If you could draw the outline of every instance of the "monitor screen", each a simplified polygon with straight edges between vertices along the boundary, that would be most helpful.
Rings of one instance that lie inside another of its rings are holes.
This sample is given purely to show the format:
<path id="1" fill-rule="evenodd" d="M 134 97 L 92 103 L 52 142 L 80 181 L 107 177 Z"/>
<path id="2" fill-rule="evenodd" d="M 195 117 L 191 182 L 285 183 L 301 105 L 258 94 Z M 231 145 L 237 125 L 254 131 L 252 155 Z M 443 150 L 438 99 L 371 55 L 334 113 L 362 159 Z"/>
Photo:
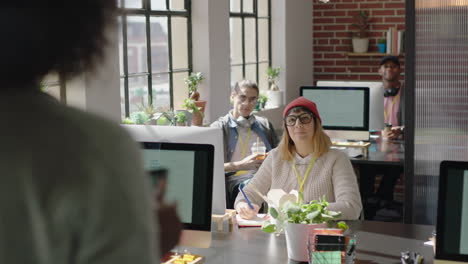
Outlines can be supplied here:
<path id="1" fill-rule="evenodd" d="M 211 197 L 212 192 L 214 148 L 212 145 L 198 144 L 165 143 L 143 142 L 143 155 L 144 165 L 146 170 L 159 169 L 163 168 L 167 170 L 167 183 L 165 200 L 169 202 L 176 202 L 179 216 L 186 228 L 200 230 L 210 230 L 211 222 Z"/>
<path id="2" fill-rule="evenodd" d="M 369 131 L 378 131 L 383 130 L 384 126 L 384 98 L 383 96 L 384 90 L 381 80 L 380 82 L 362 81 L 318 81 L 316 86 L 335 87 L 369 87 Z"/>
<path id="3" fill-rule="evenodd" d="M 457 261 L 468 261 L 468 162 L 442 161 L 440 168 L 439 194 L 437 224 L 436 251 L 436 259 L 452 260 Z"/>
<path id="4" fill-rule="evenodd" d="M 324 129 L 350 130 L 363 131 L 369 131 L 369 87 L 301 87 L 301 95 L 316 103 L 322 120 L 322 125 Z"/>

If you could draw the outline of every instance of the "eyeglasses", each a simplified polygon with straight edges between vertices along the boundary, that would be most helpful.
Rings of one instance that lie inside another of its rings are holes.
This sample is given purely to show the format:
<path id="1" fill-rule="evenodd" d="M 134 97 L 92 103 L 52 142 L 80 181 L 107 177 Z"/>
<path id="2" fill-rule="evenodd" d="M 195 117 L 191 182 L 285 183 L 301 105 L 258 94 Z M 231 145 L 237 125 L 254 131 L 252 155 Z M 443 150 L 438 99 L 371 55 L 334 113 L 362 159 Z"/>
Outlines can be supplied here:
<path id="1" fill-rule="evenodd" d="M 248 101 L 248 103 L 252 104 L 256 104 L 258 100 L 258 97 L 254 96 L 255 97 L 248 97 L 245 95 L 238 95 L 237 98 L 238 98 L 240 102 L 244 103 L 244 102 Z"/>
<path id="2" fill-rule="evenodd" d="M 301 124 L 306 124 L 310 123 L 313 120 L 314 116 L 308 113 L 303 113 L 297 116 L 295 115 L 289 115 L 284 118 L 285 124 L 288 126 L 294 126 L 296 125 L 296 121 L 299 120 Z"/>

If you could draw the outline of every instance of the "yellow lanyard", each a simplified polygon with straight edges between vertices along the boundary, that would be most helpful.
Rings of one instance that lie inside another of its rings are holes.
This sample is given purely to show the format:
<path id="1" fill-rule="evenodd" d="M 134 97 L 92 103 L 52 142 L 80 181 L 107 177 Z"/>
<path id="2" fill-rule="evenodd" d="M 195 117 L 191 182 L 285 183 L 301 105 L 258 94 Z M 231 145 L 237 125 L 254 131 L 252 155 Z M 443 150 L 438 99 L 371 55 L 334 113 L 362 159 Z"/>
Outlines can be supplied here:
<path id="1" fill-rule="evenodd" d="M 303 193 L 303 190 L 306 179 L 307 179 L 311 169 L 316 159 L 317 158 L 313 157 L 309 164 L 307 169 L 305 173 L 302 177 L 302 180 L 298 170 L 295 165 L 293 160 L 291 160 L 291 163 L 296 174 L 299 186 L 299 193 Z M 298 202 L 303 202 L 301 201 L 300 201 Z"/>
<path id="2" fill-rule="evenodd" d="M 399 92 L 398 95 L 394 97 L 391 103 L 390 112 L 389 114 L 389 111 L 388 113 L 386 108 L 384 108 L 385 123 L 386 121 L 387 123 L 390 113 L 392 113 L 393 111 L 393 107 L 396 102 L 397 98 L 399 98 L 400 94 Z"/>
<path id="3" fill-rule="evenodd" d="M 248 133 L 246 137 L 245 142 L 244 141 L 241 136 L 238 129 L 238 139 L 241 150 L 241 158 L 244 158 L 246 154 L 246 152 L 248 145 L 251 133 L 251 128 L 248 128 Z"/>

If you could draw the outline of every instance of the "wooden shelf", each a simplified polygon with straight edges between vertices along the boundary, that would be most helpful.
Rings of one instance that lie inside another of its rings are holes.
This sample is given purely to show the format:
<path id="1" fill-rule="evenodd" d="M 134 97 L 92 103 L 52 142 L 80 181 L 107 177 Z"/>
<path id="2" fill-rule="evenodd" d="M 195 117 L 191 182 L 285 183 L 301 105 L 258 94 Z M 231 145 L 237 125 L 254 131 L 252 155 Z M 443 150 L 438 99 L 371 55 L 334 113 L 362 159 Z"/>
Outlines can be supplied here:
<path id="1" fill-rule="evenodd" d="M 368 53 L 346 53 L 347 56 L 355 56 L 353 57 L 362 56 L 360 57 L 369 56 L 391 56 L 401 56 L 404 54 L 393 54 L 381 53 L 375 52 L 372 52 Z"/>

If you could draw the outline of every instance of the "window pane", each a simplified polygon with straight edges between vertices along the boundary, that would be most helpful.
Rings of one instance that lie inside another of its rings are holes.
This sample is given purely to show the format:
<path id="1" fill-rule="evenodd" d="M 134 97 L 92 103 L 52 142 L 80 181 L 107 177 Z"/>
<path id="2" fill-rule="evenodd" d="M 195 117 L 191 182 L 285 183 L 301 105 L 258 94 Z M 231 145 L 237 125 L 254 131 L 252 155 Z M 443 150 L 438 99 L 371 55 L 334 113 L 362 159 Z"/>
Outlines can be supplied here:
<path id="1" fill-rule="evenodd" d="M 175 10 L 183 10 L 185 9 L 184 4 L 184 0 L 171 0 L 170 3 L 170 9 Z"/>
<path id="2" fill-rule="evenodd" d="M 128 69 L 129 73 L 134 73 L 147 72 L 147 65 L 146 50 L 147 46 L 146 41 L 146 37 L 145 18 L 142 16 L 129 16 L 127 19 L 127 31 L 128 59 Z"/>
<path id="3" fill-rule="evenodd" d="M 256 64 L 250 64 L 252 65 L 247 65 L 245 66 L 246 70 L 246 74 L 245 78 L 252 81 L 257 82 Z"/>
<path id="4" fill-rule="evenodd" d="M 155 74 L 153 75 L 152 76 L 152 83 L 153 105 L 155 108 L 157 112 L 161 112 L 166 111 L 170 109 L 170 105 L 169 82 L 169 75 L 167 74 Z"/>
<path id="5" fill-rule="evenodd" d="M 188 88 L 184 81 L 184 79 L 188 77 L 188 72 L 181 72 L 177 73 L 173 73 L 173 96 L 174 108 L 175 110 L 179 110 L 184 109 L 182 106 L 184 99 L 188 98 Z M 203 100 L 204 95 L 202 93 L 201 95 L 201 99 L 199 100 Z"/>
<path id="6" fill-rule="evenodd" d="M 144 111 L 144 107 L 148 107 L 148 92 L 147 88 L 148 86 L 147 77 L 143 76 L 145 77 L 135 77 L 129 78 L 129 101 L 130 113 L 138 111 Z"/>
<path id="7" fill-rule="evenodd" d="M 265 61 L 269 60 L 269 38 L 268 23 L 268 19 L 258 19 L 258 37 L 259 61 Z"/>
<path id="8" fill-rule="evenodd" d="M 125 117 L 125 95 L 124 88 L 125 90 L 124 78 L 121 78 L 120 81 L 120 99 L 121 111 L 121 115 L 122 121 Z"/>
<path id="9" fill-rule="evenodd" d="M 122 23 L 122 18 L 120 15 L 118 18 L 118 32 L 119 50 L 119 70 L 121 77 L 124 73 L 124 69 L 123 56 L 124 58 L 123 51 L 123 42 Z"/>
<path id="10" fill-rule="evenodd" d="M 245 21 L 245 62 L 255 62 L 257 61 L 256 56 L 256 36 L 255 23 L 255 19 L 253 18 L 246 18 Z"/>
<path id="11" fill-rule="evenodd" d="M 258 16 L 268 16 L 268 0 L 256 0 L 258 1 L 257 8 L 257 12 Z"/>
<path id="12" fill-rule="evenodd" d="M 142 0 L 125 0 L 125 8 L 142 8 Z"/>
<path id="13" fill-rule="evenodd" d="M 267 76 L 266 74 L 268 66 L 268 63 L 260 63 L 259 66 L 259 83 L 258 85 L 260 90 L 268 90 L 269 86 Z"/>
<path id="14" fill-rule="evenodd" d="M 172 17 L 172 49 L 173 65 L 173 69 L 184 69 L 188 68 L 188 51 L 187 28 L 187 18 L 177 17 Z"/>
<path id="15" fill-rule="evenodd" d="M 116 0 L 117 4 L 117 7 L 120 8 L 121 6 L 121 0 Z"/>
<path id="16" fill-rule="evenodd" d="M 241 6 L 240 1 L 242 0 L 230 0 L 230 12 L 240 12 L 241 10 Z"/>
<path id="17" fill-rule="evenodd" d="M 242 32 L 241 19 L 239 18 L 230 18 L 230 51 L 231 55 L 230 57 L 231 61 L 230 63 L 232 64 L 243 63 L 242 56 Z"/>
<path id="18" fill-rule="evenodd" d="M 242 80 L 243 79 L 242 66 L 232 66 L 231 69 L 231 88 L 234 87 L 235 83 Z"/>
<path id="19" fill-rule="evenodd" d="M 166 7 L 166 0 L 151 0 L 151 9 L 154 10 L 164 10 L 168 9 Z"/>
<path id="20" fill-rule="evenodd" d="M 150 17 L 151 31 L 151 40 L 152 72 L 164 72 L 169 70 L 169 59 L 168 42 L 167 27 L 168 29 L 167 17 Z"/>
<path id="21" fill-rule="evenodd" d="M 242 0 L 244 1 L 243 4 L 243 12 L 246 13 L 253 13 L 253 0 Z"/>

